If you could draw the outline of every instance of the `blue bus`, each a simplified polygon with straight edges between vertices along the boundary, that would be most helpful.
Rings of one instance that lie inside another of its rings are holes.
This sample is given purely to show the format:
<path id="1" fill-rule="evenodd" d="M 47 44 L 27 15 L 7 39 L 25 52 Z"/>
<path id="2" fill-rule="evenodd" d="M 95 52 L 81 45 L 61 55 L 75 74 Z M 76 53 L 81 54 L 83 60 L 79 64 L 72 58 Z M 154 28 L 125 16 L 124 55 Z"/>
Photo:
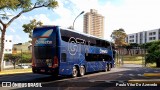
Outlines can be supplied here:
<path id="1" fill-rule="evenodd" d="M 58 26 L 41 26 L 43 27 L 38 27 L 33 30 L 32 43 L 32 69 L 33 73 L 51 74 L 54 75 L 70 75 L 73 77 L 82 76 L 89 72 L 100 71 L 110 71 L 113 66 L 114 68 L 114 63 L 113 52 L 111 44 L 107 41 L 103 39 L 98 38 L 94 36 L 82 33 L 75 32 L 74 30 L 66 29 L 62 28 Z"/>

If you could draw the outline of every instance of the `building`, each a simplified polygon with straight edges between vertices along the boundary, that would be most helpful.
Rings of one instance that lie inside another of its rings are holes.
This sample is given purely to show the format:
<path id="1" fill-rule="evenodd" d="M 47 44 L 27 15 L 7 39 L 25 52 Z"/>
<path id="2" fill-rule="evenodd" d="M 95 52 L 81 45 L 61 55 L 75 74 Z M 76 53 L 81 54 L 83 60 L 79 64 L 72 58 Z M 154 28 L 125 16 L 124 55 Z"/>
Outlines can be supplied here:
<path id="1" fill-rule="evenodd" d="M 4 47 L 4 54 L 12 54 L 12 46 L 13 48 L 12 37 L 10 36 L 5 36 L 4 44 L 5 42 Z M 1 37 L 0 39 L 0 52 L 1 50 Z"/>
<path id="2" fill-rule="evenodd" d="M 84 15 L 83 32 L 89 34 L 102 38 L 104 37 L 103 33 L 104 35 L 104 16 L 101 15 L 97 13 L 97 10 L 91 9 L 90 12 L 89 12 Z"/>
<path id="3" fill-rule="evenodd" d="M 30 42 L 24 42 L 26 43 L 22 43 L 14 44 L 13 47 L 13 54 L 24 52 L 29 52 L 30 53 L 31 52 L 30 47 L 31 43 L 30 45 Z"/>
<path id="4" fill-rule="evenodd" d="M 153 29 L 155 30 L 144 31 L 136 33 L 130 34 L 129 33 L 126 39 L 126 42 L 129 43 L 134 43 L 141 44 L 154 41 L 156 40 L 160 40 L 160 29 Z"/>

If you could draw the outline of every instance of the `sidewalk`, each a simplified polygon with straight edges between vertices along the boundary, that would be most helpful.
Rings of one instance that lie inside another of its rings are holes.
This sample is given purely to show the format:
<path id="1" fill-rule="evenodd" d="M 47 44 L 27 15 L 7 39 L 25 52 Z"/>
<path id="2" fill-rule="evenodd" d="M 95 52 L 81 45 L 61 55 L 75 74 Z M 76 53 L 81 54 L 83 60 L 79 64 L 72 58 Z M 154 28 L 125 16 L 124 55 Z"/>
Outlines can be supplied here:
<path id="1" fill-rule="evenodd" d="M 27 73 L 33 72 L 32 71 L 32 69 L 30 68 L 26 69 L 17 69 L 5 70 L 1 72 L 0 71 L 0 75 L 3 75 L 14 74 Z"/>

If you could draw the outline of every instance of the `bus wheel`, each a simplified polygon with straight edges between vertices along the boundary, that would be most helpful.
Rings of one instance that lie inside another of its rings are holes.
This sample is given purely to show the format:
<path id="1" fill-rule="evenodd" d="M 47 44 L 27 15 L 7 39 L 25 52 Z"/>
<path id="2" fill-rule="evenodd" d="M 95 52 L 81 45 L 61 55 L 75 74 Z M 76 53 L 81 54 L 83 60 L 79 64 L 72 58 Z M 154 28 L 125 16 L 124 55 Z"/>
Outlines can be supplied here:
<path id="1" fill-rule="evenodd" d="M 107 66 L 107 71 L 110 71 L 111 69 L 111 65 L 109 63 Z"/>
<path id="2" fill-rule="evenodd" d="M 74 65 L 72 72 L 72 77 L 77 77 L 78 73 L 78 71 L 76 67 Z"/>
<path id="3" fill-rule="evenodd" d="M 85 74 L 85 68 L 86 67 L 82 66 L 80 68 L 80 76 L 84 76 Z"/>

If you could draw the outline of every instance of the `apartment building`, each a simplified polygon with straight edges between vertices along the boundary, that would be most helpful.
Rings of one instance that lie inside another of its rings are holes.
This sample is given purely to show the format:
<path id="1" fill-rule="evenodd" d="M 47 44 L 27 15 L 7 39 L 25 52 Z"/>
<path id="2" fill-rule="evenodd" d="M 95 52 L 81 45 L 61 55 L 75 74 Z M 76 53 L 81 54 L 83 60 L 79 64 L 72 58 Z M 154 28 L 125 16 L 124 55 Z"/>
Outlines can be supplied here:
<path id="1" fill-rule="evenodd" d="M 160 29 L 156 29 L 152 30 L 144 31 L 141 32 L 130 34 L 129 33 L 126 39 L 126 42 L 129 43 L 134 43 L 141 44 L 154 41 L 156 40 L 160 40 Z"/>
<path id="2" fill-rule="evenodd" d="M 6 36 L 4 42 L 5 43 L 4 48 L 4 54 L 12 54 L 12 49 L 13 45 L 12 41 L 12 37 L 8 36 Z M 0 53 L 1 51 L 1 37 L 0 39 Z"/>
<path id="3" fill-rule="evenodd" d="M 93 9 L 91 9 L 90 12 L 88 12 L 84 15 L 83 32 L 88 34 L 92 35 L 102 38 L 104 37 L 103 33 L 104 35 L 104 16 L 103 16 L 99 14 L 98 14 L 97 10 Z"/>
<path id="4" fill-rule="evenodd" d="M 25 52 L 31 52 L 31 47 L 30 49 L 31 43 L 29 42 L 24 42 L 26 43 L 22 43 L 14 44 L 13 47 L 13 54 Z"/>

